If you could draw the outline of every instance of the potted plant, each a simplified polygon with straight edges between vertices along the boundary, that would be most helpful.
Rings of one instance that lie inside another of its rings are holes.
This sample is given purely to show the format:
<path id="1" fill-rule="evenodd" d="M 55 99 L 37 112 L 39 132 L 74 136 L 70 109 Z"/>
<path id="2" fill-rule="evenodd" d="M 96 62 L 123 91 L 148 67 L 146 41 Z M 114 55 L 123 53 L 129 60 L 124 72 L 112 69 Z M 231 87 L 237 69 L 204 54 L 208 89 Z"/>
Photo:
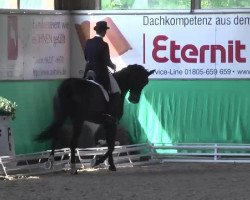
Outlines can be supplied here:
<path id="1" fill-rule="evenodd" d="M 15 119 L 15 116 L 17 105 L 15 102 L 12 102 L 7 99 L 0 96 L 0 116 L 9 116 L 13 119 Z"/>
<path id="2" fill-rule="evenodd" d="M 12 102 L 7 99 L 0 96 L 0 156 L 14 156 L 15 154 L 15 150 L 14 139 L 12 133 L 10 121 L 12 118 L 12 120 L 15 119 L 15 116 L 17 105 L 15 102 Z"/>

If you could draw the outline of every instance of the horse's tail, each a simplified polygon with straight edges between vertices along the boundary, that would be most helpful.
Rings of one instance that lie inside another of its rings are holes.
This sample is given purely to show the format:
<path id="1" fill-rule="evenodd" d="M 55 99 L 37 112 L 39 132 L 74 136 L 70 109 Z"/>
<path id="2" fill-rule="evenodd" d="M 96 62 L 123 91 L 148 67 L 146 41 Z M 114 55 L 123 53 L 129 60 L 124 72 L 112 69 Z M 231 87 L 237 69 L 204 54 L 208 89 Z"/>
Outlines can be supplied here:
<path id="1" fill-rule="evenodd" d="M 57 138 L 59 134 L 58 133 L 61 127 L 64 123 L 65 120 L 57 119 L 55 120 L 43 131 L 37 136 L 36 136 L 35 140 L 39 142 L 43 142 L 48 140 L 55 139 Z"/>
<path id="2" fill-rule="evenodd" d="M 53 104 L 54 106 L 54 118 L 52 123 L 43 131 L 37 136 L 35 137 L 35 141 L 42 142 L 49 140 L 56 139 L 58 139 L 57 138 L 59 134 L 57 133 L 61 130 L 60 129 L 66 120 L 66 116 L 61 107 L 58 99 L 58 95 L 57 94 L 54 98 Z"/>

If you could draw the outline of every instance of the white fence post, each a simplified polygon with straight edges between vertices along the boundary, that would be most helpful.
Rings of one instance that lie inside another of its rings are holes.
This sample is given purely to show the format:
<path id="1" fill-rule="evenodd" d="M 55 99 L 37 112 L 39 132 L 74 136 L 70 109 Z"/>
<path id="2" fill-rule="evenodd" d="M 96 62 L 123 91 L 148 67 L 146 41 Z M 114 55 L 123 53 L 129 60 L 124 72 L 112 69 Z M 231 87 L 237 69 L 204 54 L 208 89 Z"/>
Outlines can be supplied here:
<path id="1" fill-rule="evenodd" d="M 218 154 L 218 148 L 217 144 L 214 144 L 214 161 L 217 161 L 218 156 L 217 158 Z"/>

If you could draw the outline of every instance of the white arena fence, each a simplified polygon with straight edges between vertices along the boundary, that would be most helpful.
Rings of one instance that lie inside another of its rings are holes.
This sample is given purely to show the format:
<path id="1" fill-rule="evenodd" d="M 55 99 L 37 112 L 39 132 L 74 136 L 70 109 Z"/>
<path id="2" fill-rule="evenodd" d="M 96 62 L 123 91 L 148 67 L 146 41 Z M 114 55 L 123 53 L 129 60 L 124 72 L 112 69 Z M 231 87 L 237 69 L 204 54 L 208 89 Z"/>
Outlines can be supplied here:
<path id="1" fill-rule="evenodd" d="M 250 144 L 214 144 L 210 143 L 180 144 L 164 144 L 140 144 L 121 146 L 116 146 L 113 153 L 114 161 L 118 167 L 126 167 L 138 165 L 146 165 L 163 163 L 168 162 L 198 162 L 229 163 L 250 163 Z M 51 165 L 50 158 L 50 150 L 36 153 L 17 155 L 13 157 L 11 156 L 0 156 L 0 175 L 5 176 L 13 176 L 34 175 L 55 172 L 69 169 L 70 157 L 70 148 L 65 148 L 63 149 L 59 149 L 55 151 L 54 162 L 53 166 Z M 86 148 L 82 149 L 76 148 L 77 168 L 90 168 L 90 161 L 96 157 L 105 154 L 107 150 L 107 147 L 97 147 L 95 148 Z M 107 167 L 106 161 L 101 167 Z"/>
<path id="2" fill-rule="evenodd" d="M 55 150 L 53 166 L 51 166 L 50 157 L 51 150 L 36 153 L 28 154 L 17 155 L 13 157 L 11 156 L 0 156 L 0 175 L 5 176 L 9 176 L 11 175 L 16 176 L 33 175 L 42 174 L 65 170 L 69 170 L 70 156 L 70 148 Z M 114 161 L 118 167 L 125 167 L 137 165 L 147 164 L 151 163 L 150 157 L 151 153 L 148 144 L 135 144 L 137 145 L 116 146 L 113 153 Z M 86 148 L 82 149 L 78 148 L 76 150 L 77 168 L 90 168 L 90 161 L 94 158 L 107 152 L 107 147 L 98 147 L 96 148 Z M 107 167 L 107 161 L 100 167 Z"/>
<path id="3" fill-rule="evenodd" d="M 211 143 L 187 143 L 183 144 L 151 144 L 151 148 L 153 149 L 153 153 L 151 155 L 151 159 L 158 159 L 161 163 L 168 162 L 202 162 L 225 163 L 250 163 L 250 144 L 233 144 L 223 143 L 219 144 Z"/>

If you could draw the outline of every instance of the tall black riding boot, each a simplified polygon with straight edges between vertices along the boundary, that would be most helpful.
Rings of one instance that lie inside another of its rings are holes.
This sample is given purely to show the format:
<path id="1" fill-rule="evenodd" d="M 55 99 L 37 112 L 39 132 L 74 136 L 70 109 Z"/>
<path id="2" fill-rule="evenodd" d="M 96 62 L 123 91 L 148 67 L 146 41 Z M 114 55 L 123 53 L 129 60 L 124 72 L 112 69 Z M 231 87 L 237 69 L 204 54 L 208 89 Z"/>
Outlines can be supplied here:
<path id="1" fill-rule="evenodd" d="M 113 93 L 115 94 L 110 94 L 110 99 L 108 103 L 107 109 L 107 113 L 103 114 L 103 115 L 107 121 L 107 122 L 112 123 L 117 123 L 117 118 L 120 108 L 119 109 L 120 97 L 120 93 Z"/>

